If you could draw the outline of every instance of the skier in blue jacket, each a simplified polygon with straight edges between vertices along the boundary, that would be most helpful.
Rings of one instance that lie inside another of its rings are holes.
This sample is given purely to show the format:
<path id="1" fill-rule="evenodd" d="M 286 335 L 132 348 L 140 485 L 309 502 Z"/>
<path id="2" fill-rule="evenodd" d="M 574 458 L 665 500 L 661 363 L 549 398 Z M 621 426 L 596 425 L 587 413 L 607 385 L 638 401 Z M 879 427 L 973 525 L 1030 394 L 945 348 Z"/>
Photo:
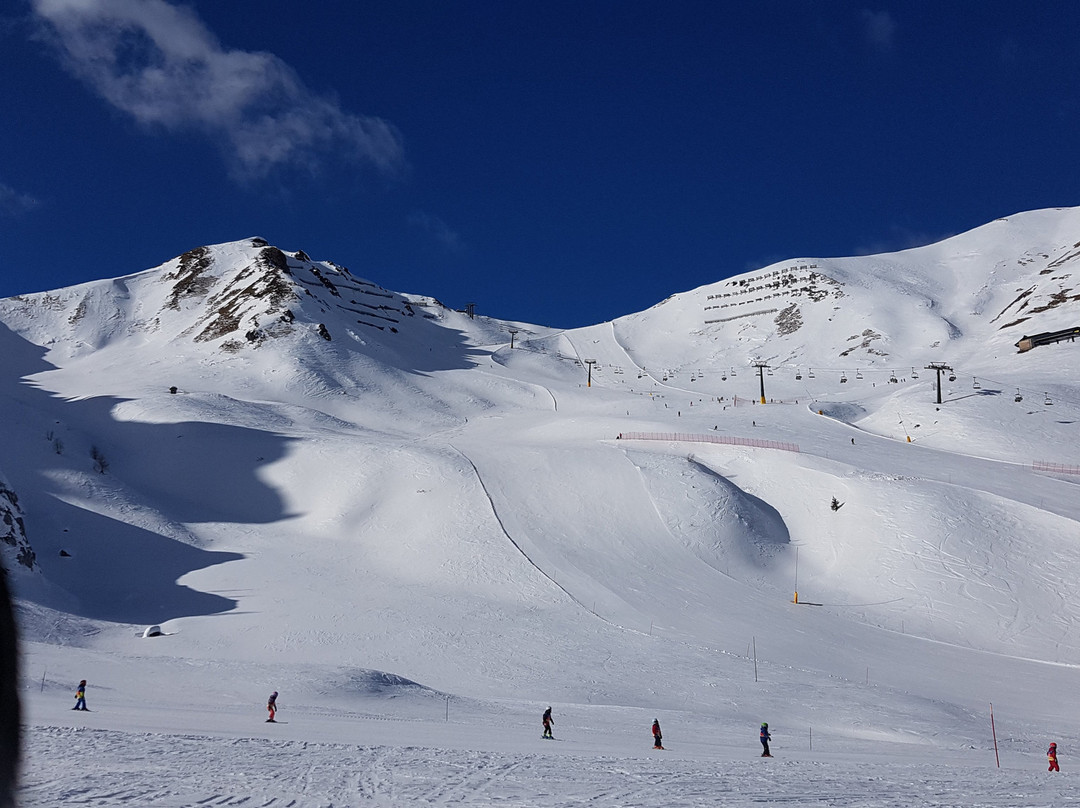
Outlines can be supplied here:
<path id="1" fill-rule="evenodd" d="M 86 711 L 89 709 L 86 706 L 85 693 L 87 684 L 86 680 L 81 680 L 78 686 L 76 694 L 76 705 L 71 709 Z"/>
<path id="2" fill-rule="evenodd" d="M 761 723 L 760 740 L 763 747 L 762 757 L 772 757 L 769 747 L 769 742 L 771 738 L 768 728 L 768 723 Z"/>

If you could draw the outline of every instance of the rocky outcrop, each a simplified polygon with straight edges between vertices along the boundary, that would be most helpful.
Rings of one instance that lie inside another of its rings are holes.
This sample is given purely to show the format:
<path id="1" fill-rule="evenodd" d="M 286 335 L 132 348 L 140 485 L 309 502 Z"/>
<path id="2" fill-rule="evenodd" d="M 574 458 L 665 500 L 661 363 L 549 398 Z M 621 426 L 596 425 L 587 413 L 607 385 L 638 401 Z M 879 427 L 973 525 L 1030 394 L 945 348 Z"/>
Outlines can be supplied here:
<path id="1" fill-rule="evenodd" d="M 13 559 L 15 563 L 32 570 L 36 568 L 36 556 L 26 536 L 24 521 L 16 492 L 0 477 L 0 544 L 5 560 Z"/>

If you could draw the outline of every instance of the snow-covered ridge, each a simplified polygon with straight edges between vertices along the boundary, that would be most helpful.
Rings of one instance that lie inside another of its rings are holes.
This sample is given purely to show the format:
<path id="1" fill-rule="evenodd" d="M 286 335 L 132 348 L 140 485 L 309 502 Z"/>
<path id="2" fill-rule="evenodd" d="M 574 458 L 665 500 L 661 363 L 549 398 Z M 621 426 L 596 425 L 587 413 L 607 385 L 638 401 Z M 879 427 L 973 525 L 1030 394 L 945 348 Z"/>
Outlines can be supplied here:
<path id="1" fill-rule="evenodd" d="M 407 299 L 353 275 L 345 268 L 329 262 L 314 262 L 302 250 L 289 255 L 258 237 L 237 242 L 196 248 L 154 269 L 110 281 L 93 282 L 57 292 L 20 296 L 4 301 L 5 319 L 15 329 L 34 337 L 48 329 L 52 345 L 63 337 L 98 349 L 116 340 L 161 332 L 168 338 L 211 344 L 216 350 L 237 351 L 270 337 L 288 335 L 301 328 L 326 338 L 318 320 L 324 316 L 347 318 L 368 328 L 392 332 L 402 318 L 416 315 Z"/>
<path id="2" fill-rule="evenodd" d="M 1080 208 L 1035 211 L 1003 219 L 932 245 L 889 254 L 844 258 L 804 258 L 789 260 L 673 296 L 648 311 L 615 320 L 616 333 L 641 364 L 688 372 L 696 368 L 737 367 L 755 359 L 797 368 L 820 367 L 854 370 L 870 367 L 910 368 L 933 361 L 961 363 L 976 368 L 1013 351 L 1022 335 L 1080 325 Z"/>

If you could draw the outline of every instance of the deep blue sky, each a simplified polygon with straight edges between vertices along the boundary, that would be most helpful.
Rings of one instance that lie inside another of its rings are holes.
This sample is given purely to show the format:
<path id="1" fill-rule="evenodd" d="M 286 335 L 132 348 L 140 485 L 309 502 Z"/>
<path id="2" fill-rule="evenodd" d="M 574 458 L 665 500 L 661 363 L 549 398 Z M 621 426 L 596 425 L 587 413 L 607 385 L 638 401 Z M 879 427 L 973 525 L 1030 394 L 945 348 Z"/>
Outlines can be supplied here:
<path id="1" fill-rule="evenodd" d="M 405 0 L 306 3 L 289 0 L 191 0 L 183 7 L 160 0 L 15 0 L 0 9 L 0 83 L 5 112 L 0 134 L 0 297 L 148 269 L 194 246 L 261 235 L 284 249 L 303 249 L 395 290 L 430 294 L 455 307 L 475 301 L 481 313 L 556 326 L 586 325 L 647 308 L 669 295 L 786 258 L 849 255 L 924 244 L 1021 210 L 1080 204 L 1080 2 L 790 2 Z"/>

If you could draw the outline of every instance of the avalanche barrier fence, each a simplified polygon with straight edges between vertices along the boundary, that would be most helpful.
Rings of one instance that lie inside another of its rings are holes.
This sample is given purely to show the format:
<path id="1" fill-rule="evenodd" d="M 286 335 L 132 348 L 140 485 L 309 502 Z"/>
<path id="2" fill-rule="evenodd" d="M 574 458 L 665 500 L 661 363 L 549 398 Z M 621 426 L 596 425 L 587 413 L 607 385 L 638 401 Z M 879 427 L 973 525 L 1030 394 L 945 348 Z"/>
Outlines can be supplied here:
<path id="1" fill-rule="evenodd" d="M 800 449 L 798 445 L 786 442 L 704 434 L 682 433 L 624 432 L 618 434 L 618 439 L 625 440 L 648 440 L 672 442 L 694 442 L 743 446 L 758 448 L 775 449 L 799 453 Z"/>

